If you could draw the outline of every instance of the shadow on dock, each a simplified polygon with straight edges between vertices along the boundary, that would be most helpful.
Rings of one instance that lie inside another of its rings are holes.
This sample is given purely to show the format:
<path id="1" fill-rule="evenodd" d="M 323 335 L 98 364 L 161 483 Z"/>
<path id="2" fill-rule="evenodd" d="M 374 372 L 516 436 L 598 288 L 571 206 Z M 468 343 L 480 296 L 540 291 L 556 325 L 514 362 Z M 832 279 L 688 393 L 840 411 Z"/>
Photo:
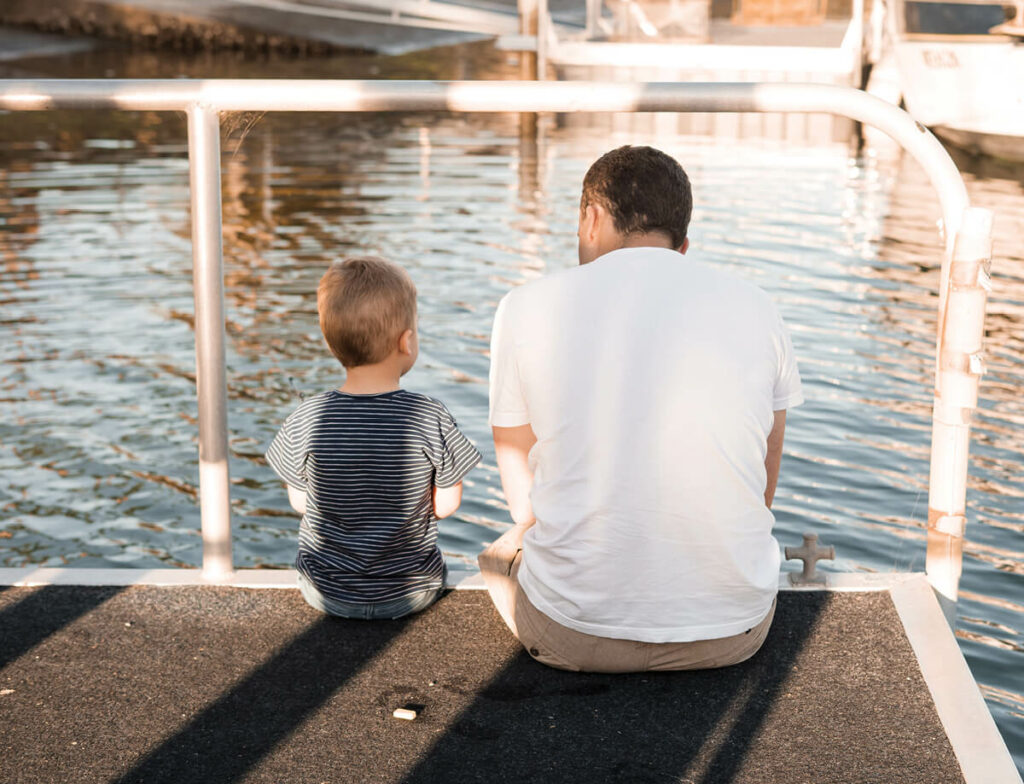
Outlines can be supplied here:
<path id="1" fill-rule="evenodd" d="M 859 781 L 942 782 L 963 780 L 888 594 L 782 593 L 769 639 L 760 653 L 746 663 L 717 671 L 615 675 L 568 673 L 548 669 L 525 656 L 481 591 L 454 591 L 422 615 L 393 623 L 326 619 L 304 605 L 296 591 L 199 587 L 159 588 L 139 586 L 121 590 L 73 587 L 8 590 L 0 593 L 0 630 L 5 658 L 0 674 L 0 706 L 4 719 L 0 758 L 13 763 L 19 782 L 74 780 L 130 782 L 606 782 Z M 395 707 L 419 706 L 413 722 L 392 717 Z"/>
<path id="2" fill-rule="evenodd" d="M 655 782 L 671 781 L 732 782 L 774 704 L 829 597 L 822 593 L 809 595 L 799 604 L 783 603 L 768 646 L 752 660 L 729 669 L 683 673 L 650 673 L 622 676 L 558 673 L 538 665 L 521 652 L 487 684 L 439 742 L 402 781 L 406 782 L 442 782 L 469 757 L 480 762 L 479 773 L 459 780 L 501 782 L 552 780 Z"/>
<path id="3" fill-rule="evenodd" d="M 113 587 L 100 588 L 88 591 L 71 591 L 52 586 L 43 587 L 30 591 L 13 589 L 8 586 L 1 586 L 0 592 L 11 590 L 21 598 L 8 605 L 2 601 L 5 597 L 0 596 L 0 603 L 4 603 L 0 616 L 0 672 L 9 664 L 15 661 L 37 645 L 57 634 L 71 623 L 94 610 L 124 589 Z"/>

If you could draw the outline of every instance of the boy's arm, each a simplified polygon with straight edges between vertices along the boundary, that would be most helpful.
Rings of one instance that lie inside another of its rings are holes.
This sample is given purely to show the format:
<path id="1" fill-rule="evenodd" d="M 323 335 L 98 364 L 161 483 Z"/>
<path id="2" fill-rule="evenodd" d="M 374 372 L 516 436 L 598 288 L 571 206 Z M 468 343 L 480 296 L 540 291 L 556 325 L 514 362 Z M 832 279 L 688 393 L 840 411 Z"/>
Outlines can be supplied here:
<path id="1" fill-rule="evenodd" d="M 449 487 L 441 488 L 433 486 L 433 506 L 436 517 L 440 519 L 448 517 L 454 513 L 460 506 L 462 494 L 462 481 Z"/>
<path id="2" fill-rule="evenodd" d="M 306 491 L 297 489 L 288 483 L 287 488 L 289 501 L 293 509 L 300 515 L 304 515 L 306 510 Z"/>
<path id="3" fill-rule="evenodd" d="M 529 495 L 533 481 L 533 474 L 529 467 L 528 458 L 529 452 L 537 440 L 530 423 L 515 427 L 492 427 L 497 461 L 503 490 L 514 523 L 528 527 L 535 522 Z"/>
<path id="4" fill-rule="evenodd" d="M 767 452 L 765 460 L 765 464 L 767 475 L 767 481 L 764 498 L 767 507 L 771 508 L 777 485 L 781 462 L 787 411 L 785 409 L 774 412 L 774 423 L 767 440 Z"/>

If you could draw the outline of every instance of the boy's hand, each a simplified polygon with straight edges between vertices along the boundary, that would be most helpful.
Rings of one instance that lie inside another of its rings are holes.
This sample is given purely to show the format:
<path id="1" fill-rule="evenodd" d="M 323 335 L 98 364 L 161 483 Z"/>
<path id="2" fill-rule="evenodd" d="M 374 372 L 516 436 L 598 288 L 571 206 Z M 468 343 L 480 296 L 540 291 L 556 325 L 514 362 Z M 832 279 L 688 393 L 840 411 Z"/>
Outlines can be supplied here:
<path id="1" fill-rule="evenodd" d="M 440 519 L 445 518 L 453 514 L 460 506 L 462 494 L 462 481 L 450 487 L 443 488 L 433 487 L 433 506 L 436 517 Z"/>

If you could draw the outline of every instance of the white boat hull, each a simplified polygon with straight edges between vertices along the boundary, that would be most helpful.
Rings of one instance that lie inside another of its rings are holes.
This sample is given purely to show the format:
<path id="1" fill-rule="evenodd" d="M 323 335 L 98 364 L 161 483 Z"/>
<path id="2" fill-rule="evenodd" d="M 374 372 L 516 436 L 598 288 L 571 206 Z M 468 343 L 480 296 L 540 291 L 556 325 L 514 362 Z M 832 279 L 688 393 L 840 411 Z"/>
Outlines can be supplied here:
<path id="1" fill-rule="evenodd" d="M 932 129 L 936 135 L 949 144 L 958 148 L 977 154 L 981 154 L 1016 162 L 1024 162 L 1024 135 L 1006 135 L 966 130 L 944 126 L 936 126 Z"/>
<path id="2" fill-rule="evenodd" d="M 1024 159 L 1024 46 L 1015 45 L 1012 40 L 993 37 L 994 41 L 902 40 L 896 42 L 895 49 L 904 101 L 909 112 L 918 120 L 955 145 L 1002 157 Z"/>

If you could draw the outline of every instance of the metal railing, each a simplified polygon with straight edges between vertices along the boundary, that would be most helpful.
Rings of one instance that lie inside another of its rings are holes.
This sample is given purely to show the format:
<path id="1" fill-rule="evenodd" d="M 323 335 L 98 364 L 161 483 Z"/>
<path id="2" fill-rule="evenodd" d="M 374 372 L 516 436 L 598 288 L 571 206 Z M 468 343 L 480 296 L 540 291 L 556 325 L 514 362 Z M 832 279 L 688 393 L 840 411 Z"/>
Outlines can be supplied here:
<path id="1" fill-rule="evenodd" d="M 897 107 L 852 88 L 812 84 L 489 82 L 226 80 L 45 80 L 37 81 L 0 81 L 0 110 L 96 109 L 186 111 L 188 118 L 194 278 L 201 507 L 204 576 L 211 581 L 226 580 L 232 573 L 221 227 L 219 111 L 322 111 L 345 112 L 416 111 L 492 112 L 723 112 L 826 113 L 848 117 L 886 132 L 921 164 L 935 189 L 942 209 L 945 244 L 941 275 L 929 496 L 926 573 L 949 611 L 955 604 L 961 570 L 970 418 L 976 406 L 991 244 L 992 216 L 989 210 L 971 208 L 962 178 L 947 152 L 930 132 Z"/>

